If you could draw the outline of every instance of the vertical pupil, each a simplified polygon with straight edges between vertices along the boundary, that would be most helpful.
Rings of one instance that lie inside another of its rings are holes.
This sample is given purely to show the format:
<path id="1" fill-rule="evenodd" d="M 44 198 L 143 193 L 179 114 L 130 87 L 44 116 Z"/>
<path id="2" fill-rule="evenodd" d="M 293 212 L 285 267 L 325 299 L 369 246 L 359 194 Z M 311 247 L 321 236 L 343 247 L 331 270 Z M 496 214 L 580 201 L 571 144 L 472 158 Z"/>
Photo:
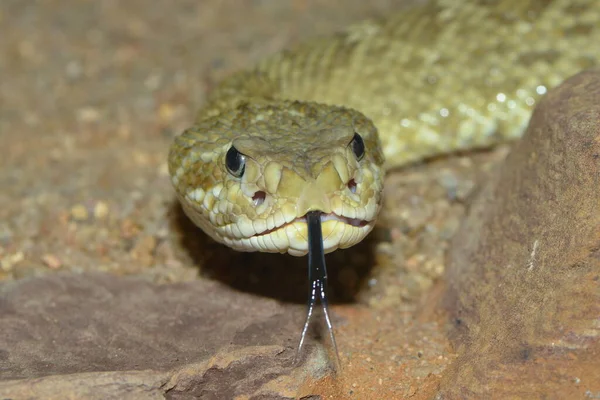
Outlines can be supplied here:
<path id="1" fill-rule="evenodd" d="M 355 133 L 352 142 L 352 148 L 355 155 L 359 161 L 364 155 L 365 150 L 364 143 L 364 142 L 362 138 L 359 134 Z"/>
<path id="2" fill-rule="evenodd" d="M 229 150 L 227 151 L 226 156 L 226 166 L 230 173 L 236 177 L 240 177 L 244 174 L 245 160 L 245 156 L 240 153 L 234 146 L 231 146 Z"/>

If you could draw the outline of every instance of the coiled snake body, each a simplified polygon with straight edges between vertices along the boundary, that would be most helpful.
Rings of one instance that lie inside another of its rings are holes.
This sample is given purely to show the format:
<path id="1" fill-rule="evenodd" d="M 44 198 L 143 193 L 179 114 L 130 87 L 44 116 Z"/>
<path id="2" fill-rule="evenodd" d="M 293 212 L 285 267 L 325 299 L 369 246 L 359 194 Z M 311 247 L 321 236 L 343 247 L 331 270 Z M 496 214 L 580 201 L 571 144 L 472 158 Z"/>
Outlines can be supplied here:
<path id="1" fill-rule="evenodd" d="M 540 96 L 569 76 L 597 64 L 600 59 L 600 0 L 438 0 L 402 11 L 384 20 L 362 22 L 337 35 L 317 39 L 269 57 L 255 67 L 227 78 L 211 95 L 206 105 L 200 110 L 196 123 L 175 139 L 169 154 L 169 169 L 176 192 L 187 215 L 211 237 L 237 250 L 276 252 L 304 255 L 307 251 L 306 213 L 317 209 L 322 212 L 323 243 L 326 252 L 351 246 L 364 238 L 372 228 L 381 205 L 384 170 L 448 152 L 486 146 L 520 137 Z"/>

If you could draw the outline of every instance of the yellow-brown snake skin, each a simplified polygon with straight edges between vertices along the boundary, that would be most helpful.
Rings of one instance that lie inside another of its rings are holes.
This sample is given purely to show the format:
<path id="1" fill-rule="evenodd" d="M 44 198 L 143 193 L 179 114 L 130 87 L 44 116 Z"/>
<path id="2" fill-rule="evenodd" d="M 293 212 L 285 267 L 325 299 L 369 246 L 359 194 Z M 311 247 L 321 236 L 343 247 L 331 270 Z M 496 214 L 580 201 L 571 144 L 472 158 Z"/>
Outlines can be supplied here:
<path id="1" fill-rule="evenodd" d="M 213 92 L 199 113 L 197 122 L 174 141 L 169 154 L 169 168 L 173 185 L 187 215 L 211 237 L 235 249 L 245 251 L 287 252 L 295 256 L 307 253 L 306 212 L 313 210 L 323 211 L 322 224 L 325 252 L 348 247 L 362 240 L 372 228 L 382 202 L 384 170 L 440 154 L 485 146 L 520 137 L 540 96 L 571 75 L 597 64 L 600 57 L 600 0 L 439 0 L 401 11 L 384 20 L 359 23 L 340 34 L 311 41 L 267 58 L 255 67 L 229 77 Z"/>

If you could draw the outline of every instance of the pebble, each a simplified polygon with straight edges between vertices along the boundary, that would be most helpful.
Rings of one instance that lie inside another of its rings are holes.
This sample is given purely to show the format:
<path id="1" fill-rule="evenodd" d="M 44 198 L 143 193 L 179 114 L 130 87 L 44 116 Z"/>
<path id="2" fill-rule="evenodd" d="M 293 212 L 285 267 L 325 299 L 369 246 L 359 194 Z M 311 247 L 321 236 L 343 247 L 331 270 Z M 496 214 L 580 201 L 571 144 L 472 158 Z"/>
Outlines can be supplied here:
<path id="1" fill-rule="evenodd" d="M 175 114 L 175 109 L 171 104 L 167 103 L 164 103 L 160 105 L 158 112 L 159 117 L 162 123 L 163 122 L 170 122 Z"/>
<path id="2" fill-rule="evenodd" d="M 45 265 L 51 269 L 57 269 L 61 267 L 62 266 L 62 262 L 61 261 L 56 255 L 52 254 L 46 254 L 42 256 L 42 261 Z"/>
<path id="3" fill-rule="evenodd" d="M 84 221 L 88 220 L 89 216 L 89 213 L 87 209 L 84 205 L 80 204 L 76 204 L 71 208 L 70 213 L 71 216 L 73 220 L 78 221 Z"/>
<path id="4" fill-rule="evenodd" d="M 100 117 L 100 113 L 98 109 L 91 107 L 83 107 L 79 109 L 78 109 L 76 113 L 78 121 L 86 123 L 99 121 Z"/>
<path id="5" fill-rule="evenodd" d="M 19 252 L 14 253 L 6 256 L 0 260 L 0 269 L 6 272 L 8 272 L 12 270 L 15 264 L 16 264 L 24 260 L 24 253 L 19 251 Z"/>
<path id="6" fill-rule="evenodd" d="M 107 217 L 109 213 L 109 207 L 107 203 L 103 201 L 98 201 L 95 206 L 94 209 L 94 218 L 98 220 L 99 220 L 103 219 Z"/>

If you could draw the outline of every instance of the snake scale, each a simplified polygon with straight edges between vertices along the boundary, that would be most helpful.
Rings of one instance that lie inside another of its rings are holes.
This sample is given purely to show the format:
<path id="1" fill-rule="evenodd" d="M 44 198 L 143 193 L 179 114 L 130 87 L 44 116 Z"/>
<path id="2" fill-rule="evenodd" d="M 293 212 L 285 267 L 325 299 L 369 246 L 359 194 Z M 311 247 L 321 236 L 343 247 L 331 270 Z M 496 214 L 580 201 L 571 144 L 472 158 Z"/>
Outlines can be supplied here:
<path id="1" fill-rule="evenodd" d="M 433 0 L 381 19 L 361 22 L 336 35 L 315 39 L 266 58 L 256 66 L 232 75 L 212 92 L 193 125 L 174 140 L 169 153 L 169 171 L 179 199 L 187 215 L 212 238 L 235 249 L 245 251 L 281 252 L 299 256 L 307 253 L 306 213 L 316 210 L 321 211 L 324 251 L 349 247 L 363 239 L 373 227 L 382 202 L 384 171 L 445 153 L 488 146 L 520 137 L 540 96 L 566 78 L 600 61 L 600 0 Z"/>

